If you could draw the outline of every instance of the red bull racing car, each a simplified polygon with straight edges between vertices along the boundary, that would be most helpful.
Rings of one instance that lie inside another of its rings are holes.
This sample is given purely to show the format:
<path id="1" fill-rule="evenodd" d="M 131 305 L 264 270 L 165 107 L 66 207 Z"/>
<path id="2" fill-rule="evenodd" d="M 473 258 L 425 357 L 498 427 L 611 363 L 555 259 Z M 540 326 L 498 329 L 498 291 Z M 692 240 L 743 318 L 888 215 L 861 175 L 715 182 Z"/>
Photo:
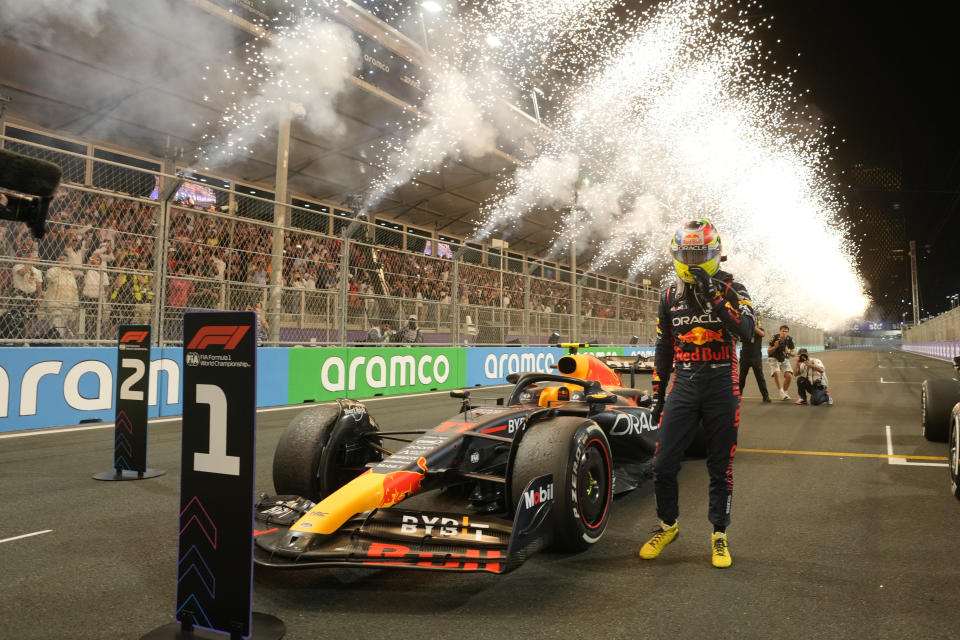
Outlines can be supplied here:
<path id="1" fill-rule="evenodd" d="M 272 469 L 277 496 L 262 495 L 257 506 L 254 559 L 258 565 L 279 568 L 342 566 L 396 567 L 501 573 L 514 569 L 530 554 L 544 547 L 567 551 L 583 550 L 600 540 L 610 516 L 613 495 L 634 489 L 651 474 L 658 426 L 652 423 L 648 392 L 621 386 L 620 376 L 595 356 L 577 353 L 577 345 L 566 345 L 571 351 L 556 362 L 557 373 L 519 373 L 507 377 L 514 386 L 509 396 L 483 405 L 471 400 L 467 391 L 450 392 L 463 403 L 458 414 L 427 430 L 383 432 L 362 403 L 346 399 L 302 411 L 287 427 L 278 444 Z"/>

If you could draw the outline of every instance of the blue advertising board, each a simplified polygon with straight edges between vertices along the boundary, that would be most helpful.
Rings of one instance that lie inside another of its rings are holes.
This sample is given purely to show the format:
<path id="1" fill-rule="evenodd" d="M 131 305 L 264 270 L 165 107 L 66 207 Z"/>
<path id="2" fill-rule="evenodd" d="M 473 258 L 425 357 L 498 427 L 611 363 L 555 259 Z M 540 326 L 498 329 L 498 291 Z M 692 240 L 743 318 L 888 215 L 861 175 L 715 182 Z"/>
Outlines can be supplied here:
<path id="1" fill-rule="evenodd" d="M 99 420 L 107 422 L 114 420 L 117 349 L 106 347 L 43 348 L 35 347 L 3 347 L 0 351 L 0 432 L 77 424 L 83 421 Z M 148 401 L 150 417 L 178 415 L 182 414 L 182 348 L 151 348 Z M 273 406 L 285 404 L 288 378 L 288 348 L 260 348 L 258 352 L 257 406 Z"/>
<path id="2" fill-rule="evenodd" d="M 533 371 L 546 373 L 554 371 L 550 368 L 566 351 L 558 348 L 515 347 L 517 348 L 479 347 L 467 349 L 466 362 L 466 387 L 505 384 L 507 375 L 511 373 Z"/>

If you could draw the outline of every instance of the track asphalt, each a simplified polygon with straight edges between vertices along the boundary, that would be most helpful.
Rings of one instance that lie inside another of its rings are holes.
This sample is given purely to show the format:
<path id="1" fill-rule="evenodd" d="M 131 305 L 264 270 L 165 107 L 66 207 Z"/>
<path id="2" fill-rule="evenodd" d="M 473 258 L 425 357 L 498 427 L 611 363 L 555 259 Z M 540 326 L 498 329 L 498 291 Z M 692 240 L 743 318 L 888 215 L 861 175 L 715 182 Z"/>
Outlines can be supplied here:
<path id="1" fill-rule="evenodd" d="M 927 377 L 951 377 L 949 363 L 897 351 L 834 351 L 820 354 L 827 368 L 836 405 L 815 407 L 782 402 L 762 404 L 752 376 L 744 392 L 730 542 L 734 565 L 725 571 L 710 567 L 706 464 L 690 459 L 680 475 L 681 534 L 656 561 L 642 561 L 634 555 L 657 519 L 650 486 L 617 499 L 605 536 L 593 549 L 575 556 L 540 554 L 506 576 L 448 574 L 399 570 L 256 573 L 253 608 L 279 617 L 287 625 L 287 638 L 694 638 L 957 638 L 960 622 L 960 503 L 950 495 L 945 444 L 926 442 L 919 433 L 920 382 Z M 163 477 L 134 482 L 97 482 L 90 477 L 111 465 L 113 428 L 0 437 L 0 572 L 3 578 L 1 638 L 133 639 L 174 620 L 180 422 L 169 421 L 150 424 L 149 466 L 168 470 Z M 384 429 L 419 428 L 455 414 L 459 402 L 439 393 L 420 397 L 370 400 L 368 407 Z M 261 412 L 258 419 L 257 486 L 270 492 L 273 447 L 296 408 Z"/>

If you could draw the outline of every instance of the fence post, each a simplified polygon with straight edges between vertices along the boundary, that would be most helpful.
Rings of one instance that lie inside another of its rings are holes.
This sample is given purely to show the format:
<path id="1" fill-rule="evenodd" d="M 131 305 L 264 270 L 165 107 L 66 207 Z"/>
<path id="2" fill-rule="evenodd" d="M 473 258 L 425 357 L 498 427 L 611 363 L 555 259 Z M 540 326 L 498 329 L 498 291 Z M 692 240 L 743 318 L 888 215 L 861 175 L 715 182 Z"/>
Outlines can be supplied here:
<path id="1" fill-rule="evenodd" d="M 270 344 L 278 345 L 280 336 L 282 287 L 283 287 L 283 274 L 284 230 L 287 224 L 287 181 L 291 123 L 288 117 L 279 122 L 278 132 L 275 187 L 274 226 L 272 235 L 271 268 L 268 321 L 270 326 L 269 333 Z"/>
<path id="2" fill-rule="evenodd" d="M 454 347 L 460 344 L 460 320 L 459 297 L 459 258 L 455 255 L 453 259 L 451 274 L 451 342 Z"/>
<path id="3" fill-rule="evenodd" d="M 349 280 L 350 256 L 352 249 L 352 240 L 349 238 L 343 238 L 341 248 L 339 294 L 338 292 L 339 308 L 336 319 L 339 336 L 339 344 L 341 347 L 346 346 L 347 340 L 347 311 Z"/>
<path id="4" fill-rule="evenodd" d="M 156 241 L 154 270 L 157 291 L 154 297 L 154 305 L 152 316 L 152 321 L 154 328 L 154 341 L 157 346 L 163 346 L 167 339 L 165 328 L 163 324 L 166 318 L 166 312 L 164 308 L 167 274 L 171 217 L 170 213 L 171 203 L 184 181 L 182 178 L 164 178 L 163 183 L 163 190 L 159 195 L 159 224 L 160 236 Z M 175 169 L 171 171 L 169 165 L 173 165 L 173 159 L 167 159 L 164 164 L 163 171 L 168 176 L 174 175 Z"/>
<path id="5" fill-rule="evenodd" d="M 531 277 L 529 273 L 525 273 L 523 279 L 523 297 L 522 320 L 522 332 L 523 336 L 521 342 L 525 345 L 530 344 L 530 314 L 531 292 Z"/>

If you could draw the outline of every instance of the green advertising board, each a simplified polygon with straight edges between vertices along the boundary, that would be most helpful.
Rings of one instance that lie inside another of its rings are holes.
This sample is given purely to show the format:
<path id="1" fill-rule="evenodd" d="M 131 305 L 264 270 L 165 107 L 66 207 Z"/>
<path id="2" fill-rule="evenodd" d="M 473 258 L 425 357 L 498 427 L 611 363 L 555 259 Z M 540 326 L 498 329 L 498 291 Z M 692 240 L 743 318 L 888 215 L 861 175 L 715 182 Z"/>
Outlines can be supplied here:
<path id="1" fill-rule="evenodd" d="M 328 401 L 339 397 L 362 398 L 407 394 L 428 391 L 454 389 L 465 385 L 465 348 L 404 347 L 368 348 L 320 348 L 292 348 L 289 353 L 288 403 L 295 404 L 310 400 L 317 402 Z"/>

